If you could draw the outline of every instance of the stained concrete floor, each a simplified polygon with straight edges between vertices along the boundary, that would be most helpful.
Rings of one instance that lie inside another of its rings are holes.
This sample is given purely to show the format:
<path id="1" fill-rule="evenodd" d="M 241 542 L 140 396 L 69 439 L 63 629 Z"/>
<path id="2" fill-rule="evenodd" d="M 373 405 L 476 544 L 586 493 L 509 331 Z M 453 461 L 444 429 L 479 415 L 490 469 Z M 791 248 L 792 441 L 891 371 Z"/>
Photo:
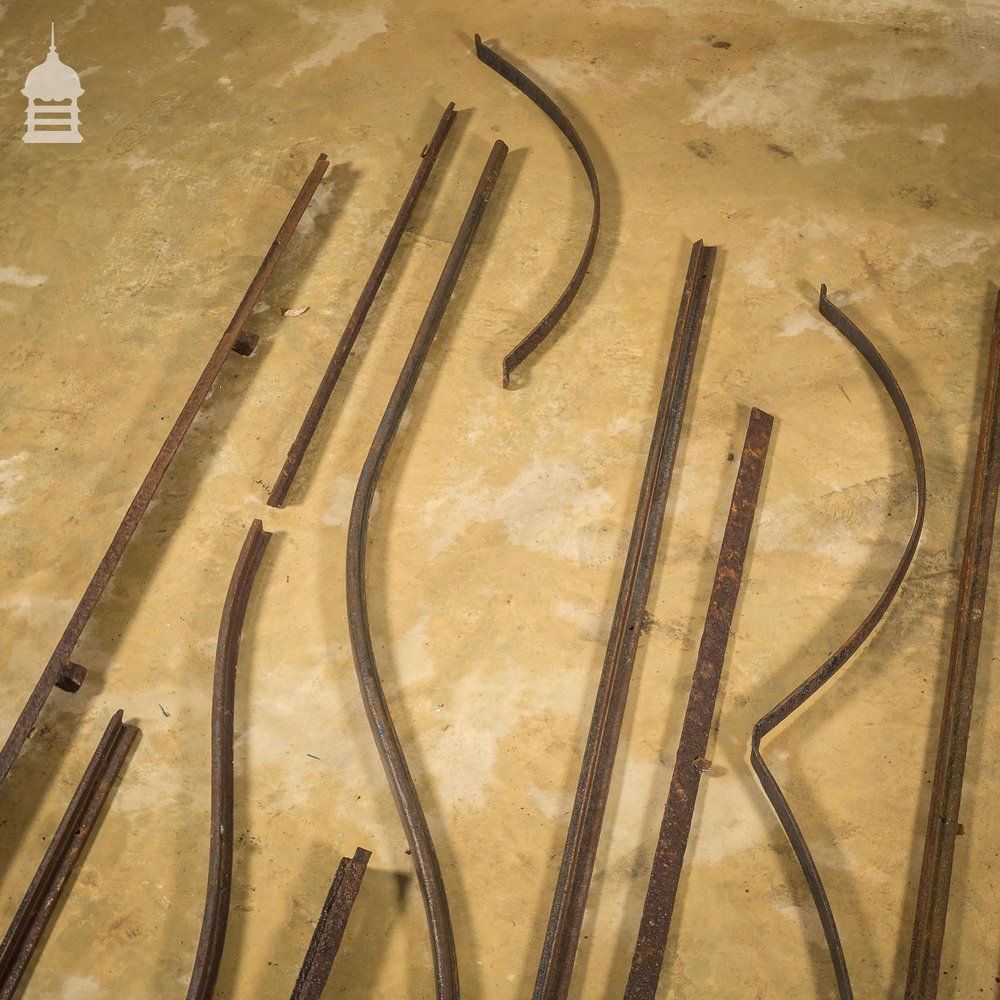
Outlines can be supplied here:
<path id="1" fill-rule="evenodd" d="M 217 997 L 287 996 L 338 859 L 362 844 L 374 857 L 326 995 L 422 999 L 433 993 L 424 919 L 405 844 L 358 697 L 345 621 L 344 556 L 347 517 L 361 462 L 490 144 L 503 136 L 512 153 L 384 474 L 370 534 L 370 610 L 385 687 L 425 805 L 449 892 L 466 998 L 527 997 L 532 985 L 688 254 L 696 237 L 722 247 L 686 425 L 573 989 L 577 998 L 621 995 L 638 919 L 745 421 L 754 403 L 777 416 L 772 450 L 660 997 L 833 997 L 836 992 L 818 921 L 797 865 L 747 762 L 751 724 L 815 667 L 865 615 L 896 563 L 913 519 L 913 474 L 894 412 L 864 363 L 815 311 L 819 283 L 871 335 L 896 371 L 921 430 L 929 477 L 928 521 L 908 581 L 881 627 L 841 676 L 769 740 L 769 754 L 827 881 L 859 997 L 900 997 L 1000 254 L 997 185 L 1000 11 L 994 2 L 819 0 L 719 4 L 600 0 L 574 4 L 428 2 L 159 4 L 0 2 L 0 291 L 4 352 L 0 417 L 0 722 L 10 725 L 316 154 L 334 163 L 252 320 L 262 344 L 252 359 L 230 359 L 77 648 L 90 677 L 76 696 L 55 691 L 2 793 L 0 923 L 9 920 L 109 715 L 120 706 L 143 733 L 23 991 L 28 998 L 179 997 L 186 989 L 201 919 L 207 865 L 210 695 L 214 647 L 224 592 L 247 526 L 257 516 L 274 535 L 251 600 L 240 660 L 236 721 L 237 835 L 232 912 Z M 940 996 L 997 995 L 1000 708 L 996 677 L 998 583 L 989 601 Z M 461 110 L 451 139 L 284 511 L 265 507 L 267 491 L 444 103 Z M 565 285 L 587 230 L 590 195 L 573 154 L 540 111 L 473 57 L 475 30 L 535 75 L 571 113 L 598 162 L 606 214 L 591 273 L 573 310 L 507 393 L 500 388 L 500 361 Z M 62 59 L 81 73 L 82 145 L 23 145 L 23 77 L 44 57 L 52 19 Z"/>

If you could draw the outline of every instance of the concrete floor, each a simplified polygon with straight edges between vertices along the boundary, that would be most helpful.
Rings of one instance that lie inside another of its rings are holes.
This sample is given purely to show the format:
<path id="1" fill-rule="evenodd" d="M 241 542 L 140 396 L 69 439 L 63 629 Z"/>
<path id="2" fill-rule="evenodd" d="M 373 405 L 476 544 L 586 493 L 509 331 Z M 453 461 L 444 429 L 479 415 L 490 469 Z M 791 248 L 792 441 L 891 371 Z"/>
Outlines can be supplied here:
<path id="1" fill-rule="evenodd" d="M 859 998 L 901 996 L 1000 253 L 997 186 L 1000 13 L 996 2 L 835 0 L 715 3 L 596 0 L 576 4 L 427 2 L 160 4 L 9 0 L 0 3 L 0 295 L 4 351 L 0 421 L 0 725 L 8 729 L 317 153 L 334 163 L 254 316 L 258 353 L 228 362 L 77 649 L 90 677 L 76 696 L 55 691 L 1 795 L 0 924 L 7 924 L 109 716 L 118 707 L 144 731 L 23 991 L 30 998 L 179 997 L 186 989 L 201 921 L 207 862 L 211 675 L 221 604 L 247 526 L 257 516 L 273 534 L 246 619 L 237 692 L 237 843 L 231 918 L 217 997 L 287 996 L 339 857 L 365 845 L 374 856 L 326 995 L 420 999 L 433 993 L 423 912 L 403 837 L 360 704 L 344 620 L 345 525 L 360 465 L 490 145 L 500 136 L 512 147 L 497 193 L 386 468 L 371 530 L 369 603 L 386 690 L 428 815 L 450 895 L 465 998 L 519 998 L 530 995 L 691 240 L 703 238 L 721 249 L 654 585 L 574 985 L 575 997 L 619 997 L 624 984 L 686 696 L 749 406 L 775 413 L 776 432 L 732 643 L 660 996 L 670 998 L 834 997 L 836 991 L 818 921 L 799 869 L 747 762 L 751 724 L 821 662 L 859 622 L 890 576 L 913 520 L 913 475 L 896 416 L 864 363 L 816 313 L 819 283 L 879 345 L 903 386 L 921 431 L 930 482 L 927 525 L 907 582 L 882 626 L 840 677 L 769 740 L 769 755 L 825 875 Z M 940 996 L 998 995 L 1000 714 L 996 580 L 989 601 Z M 443 106 L 451 99 L 461 116 L 284 511 L 265 507 L 266 494 Z M 589 191 L 574 156 L 542 113 L 473 57 L 473 31 L 533 73 L 570 112 L 598 162 L 606 215 L 591 273 L 575 306 L 508 393 L 500 389 L 500 359 L 554 301 L 573 268 L 589 222 Z M 44 56 L 53 18 L 61 57 L 82 77 L 82 145 L 23 145 L 23 78 Z"/>

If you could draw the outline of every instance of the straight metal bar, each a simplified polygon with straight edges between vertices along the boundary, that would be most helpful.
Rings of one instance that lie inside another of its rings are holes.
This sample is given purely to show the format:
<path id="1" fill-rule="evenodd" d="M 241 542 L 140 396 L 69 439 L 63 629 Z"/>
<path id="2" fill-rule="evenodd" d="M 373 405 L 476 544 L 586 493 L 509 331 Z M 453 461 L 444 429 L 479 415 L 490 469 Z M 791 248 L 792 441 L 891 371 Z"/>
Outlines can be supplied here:
<path id="1" fill-rule="evenodd" d="M 187 1000 L 212 1000 L 223 950 L 229 910 L 232 873 L 234 796 L 233 756 L 235 684 L 241 635 L 248 603 L 256 574 L 271 534 L 263 530 L 261 521 L 255 519 L 249 529 L 231 579 L 221 618 L 215 662 L 212 708 L 212 781 L 209 870 L 203 921 Z"/>
<path id="2" fill-rule="evenodd" d="M 1000 294 L 995 312 L 961 572 L 940 732 L 910 952 L 905 995 L 908 1000 L 933 1000 L 937 996 L 961 799 L 970 730 L 1000 479 Z"/>
<path id="3" fill-rule="evenodd" d="M 445 110 L 430 143 L 422 150 L 420 163 L 406 195 L 319 385 L 267 500 L 269 506 L 279 508 L 283 505 L 290 487 L 374 301 L 422 192 L 443 146 L 455 117 L 454 104 L 450 103 Z"/>
<path id="4" fill-rule="evenodd" d="M 634 663 L 653 574 L 664 513 L 717 250 L 698 242 L 693 245 L 621 584 L 583 760 L 579 782 L 533 994 L 535 1000 L 564 1000 L 568 993 L 601 832 Z"/>
<path id="5" fill-rule="evenodd" d="M 123 723 L 123 711 L 119 710 L 113 715 L 54 835 L 0 947 L 0 1000 L 8 1000 L 13 997 L 38 945 L 68 880 L 77 864 L 132 745 L 139 732 L 137 727 Z"/>
<path id="6" fill-rule="evenodd" d="M 427 916 L 438 1000 L 457 1000 L 460 992 L 454 939 L 443 880 L 427 823 L 388 707 L 375 660 L 367 608 L 366 581 L 367 528 L 379 475 L 455 286 L 507 154 L 507 146 L 499 140 L 494 145 L 373 440 L 359 478 L 348 527 L 346 569 L 348 626 L 355 666 L 366 713 L 409 845 Z"/>
<path id="7" fill-rule="evenodd" d="M 70 659 L 81 635 L 137 527 L 191 425 L 213 386 L 230 351 L 246 355 L 253 351 L 257 337 L 243 330 L 267 281 L 329 165 L 326 155 L 320 154 L 241 302 L 129 506 L 120 525 L 13 728 L 0 754 L 0 785 L 4 781 L 54 686 L 73 693 L 80 688 L 87 670 Z"/>
<path id="8" fill-rule="evenodd" d="M 719 687 L 766 460 L 773 421 L 771 414 L 752 408 L 726 526 L 681 733 L 626 990 L 624 1000 L 655 1000 L 685 853 L 690 834 L 701 777 L 711 766 L 706 756 Z"/>
<path id="9" fill-rule="evenodd" d="M 324 905 L 291 996 L 291 1000 L 320 1000 L 330 975 L 333 963 L 340 947 L 353 906 L 361 887 L 371 852 L 362 848 L 357 848 L 353 859 L 342 858 Z"/>

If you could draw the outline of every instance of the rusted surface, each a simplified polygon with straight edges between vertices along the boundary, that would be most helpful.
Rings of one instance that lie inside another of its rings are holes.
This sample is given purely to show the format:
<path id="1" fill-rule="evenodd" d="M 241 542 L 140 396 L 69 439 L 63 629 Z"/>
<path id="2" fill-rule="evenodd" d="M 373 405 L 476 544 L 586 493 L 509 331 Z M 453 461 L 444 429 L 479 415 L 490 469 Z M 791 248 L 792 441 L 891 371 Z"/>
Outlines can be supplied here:
<path id="1" fill-rule="evenodd" d="M 139 732 L 138 728 L 123 723 L 123 712 L 119 709 L 111 719 L 56 831 L 0 947 L 0 999 L 13 997 L 56 906 L 67 881 L 77 864 L 132 745 Z"/>
<path id="2" fill-rule="evenodd" d="M 421 370 L 446 309 L 507 154 L 507 146 L 498 140 L 494 145 L 398 379 L 362 469 L 352 507 L 347 540 L 347 604 L 350 641 L 366 713 L 409 845 L 426 912 L 435 973 L 436 993 L 439 1000 L 457 1000 L 459 992 L 457 960 L 444 883 L 424 813 L 386 702 L 376 663 L 368 617 L 366 586 L 366 546 L 368 521 L 380 473 Z"/>
<path id="3" fill-rule="evenodd" d="M 342 858 L 324 905 L 291 996 L 291 1000 L 321 1000 L 334 961 L 341 944 L 354 903 L 360 890 L 371 852 L 359 847 L 352 859 Z"/>
<path id="4" fill-rule="evenodd" d="M 271 534 L 263 530 L 261 520 L 254 520 L 248 532 L 231 579 L 221 618 L 215 661 L 212 709 L 212 781 L 209 870 L 203 922 L 192 976 L 187 994 L 188 1000 L 211 1000 L 223 951 L 230 902 L 233 846 L 234 781 L 233 776 L 233 734 L 236 672 L 241 635 L 247 607 L 255 576 Z"/>
<path id="5" fill-rule="evenodd" d="M 774 418 L 755 407 L 751 412 L 698 655 L 654 859 L 625 996 L 626 1000 L 655 1000 L 684 857 L 690 833 L 701 777 L 707 768 L 706 754 L 727 647 L 736 606 Z"/>
<path id="6" fill-rule="evenodd" d="M 846 960 L 829 899 L 804 835 L 777 781 L 765 762 L 760 748 L 762 739 L 789 717 L 845 665 L 882 619 L 902 583 L 914 555 L 923 525 L 926 503 L 926 474 L 918 433 L 905 397 L 890 368 L 869 339 L 828 299 L 825 284 L 820 292 L 819 311 L 859 352 L 885 387 L 896 409 L 908 440 L 916 477 L 916 513 L 910 536 L 895 570 L 880 597 L 860 625 L 820 667 L 755 724 L 751 742 L 751 762 L 764 791 L 780 820 L 805 876 L 820 918 L 842 1000 L 853 997 Z"/>
<path id="7" fill-rule="evenodd" d="M 580 778 L 534 989 L 534 1000 L 563 1000 L 568 993 L 596 856 L 640 633 L 653 574 L 664 513 L 716 255 L 716 247 L 705 247 L 700 241 L 693 246 L 620 589 L 582 765 Z"/>
<path id="8" fill-rule="evenodd" d="M 87 671 L 70 659 L 78 641 L 139 523 L 196 416 L 212 388 L 229 353 L 234 350 L 247 355 L 257 340 L 243 330 L 264 287 L 329 165 L 325 154 L 321 154 L 301 189 L 241 302 L 129 506 L 120 525 L 13 728 L 0 754 L 0 784 L 4 781 L 54 686 L 73 692 L 82 684 Z"/>
<path id="9" fill-rule="evenodd" d="M 517 88 L 546 113 L 565 136 L 577 154 L 590 183 L 593 199 L 593 210 L 589 233 L 579 262 L 567 286 L 540 322 L 504 359 L 502 376 L 504 388 L 509 388 L 511 374 L 545 339 L 566 312 L 582 285 L 595 250 L 600 227 L 601 203 L 598 177 L 591 157 L 576 129 L 567 116 L 535 82 L 485 44 L 477 33 L 475 37 L 476 54 L 480 60 Z"/>
<path id="10" fill-rule="evenodd" d="M 959 583 L 948 672 L 912 937 L 905 996 L 910 1000 L 932 1000 L 937 995 L 956 840 L 959 830 L 958 820 L 969 739 L 1000 478 L 1000 294 L 995 312 L 961 572 Z"/>
<path id="11" fill-rule="evenodd" d="M 421 161 L 397 215 L 313 398 L 267 501 L 271 507 L 281 507 L 324 412 L 393 258 L 404 232 L 447 137 L 456 115 L 453 102 L 445 109 L 431 141 L 421 154 Z"/>

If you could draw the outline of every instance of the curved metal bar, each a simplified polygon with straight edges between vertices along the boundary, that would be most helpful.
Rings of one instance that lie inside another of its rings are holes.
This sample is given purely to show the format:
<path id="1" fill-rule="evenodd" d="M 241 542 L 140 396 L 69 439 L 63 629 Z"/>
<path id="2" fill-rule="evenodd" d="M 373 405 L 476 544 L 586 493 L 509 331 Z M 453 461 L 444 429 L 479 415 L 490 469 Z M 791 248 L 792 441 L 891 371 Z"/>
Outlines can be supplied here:
<path id="1" fill-rule="evenodd" d="M 820 291 L 819 311 L 861 354 L 885 388 L 897 411 L 909 444 L 915 472 L 917 491 L 916 514 L 910 536 L 895 570 L 881 595 L 860 625 L 820 667 L 755 724 L 751 742 L 751 762 L 764 791 L 780 820 L 805 876 L 819 915 L 833 964 L 841 1000 L 850 1000 L 853 996 L 846 960 L 829 899 L 804 835 L 777 781 L 765 762 L 760 749 L 762 739 L 800 707 L 844 666 L 880 622 L 900 587 L 915 553 L 922 529 L 926 505 L 926 478 L 924 462 L 917 429 L 905 397 L 889 366 L 865 334 L 827 298 L 827 290 L 824 284 Z"/>
<path id="2" fill-rule="evenodd" d="M 406 195 L 319 385 L 267 500 L 268 506 L 281 507 L 313 436 L 391 263 L 405 230 L 446 139 L 455 117 L 454 104 L 450 103 L 445 110 L 430 143 L 422 150 L 420 163 Z"/>
<path id="3" fill-rule="evenodd" d="M 236 672 L 242 630 L 250 594 L 259 565 L 271 534 L 263 530 L 261 521 L 255 518 L 248 532 L 230 582 L 220 624 L 215 663 L 212 714 L 212 787 L 209 872 L 203 922 L 187 1000 L 211 1000 L 214 990 L 223 950 L 229 910 L 232 871 L 234 795 L 233 762 L 233 734 Z"/>
<path id="4" fill-rule="evenodd" d="M 360 475 L 348 526 L 346 567 L 348 627 L 358 680 L 370 726 L 410 849 L 426 912 L 439 1000 L 457 1000 L 459 993 L 457 960 L 444 883 L 424 813 L 386 702 L 374 655 L 367 607 L 366 584 L 366 544 L 368 523 L 379 475 L 456 283 L 507 153 L 506 144 L 497 140 L 490 155 L 377 430 Z"/>
<path id="5" fill-rule="evenodd" d="M 593 197 L 593 210 L 589 234 L 579 262 L 567 286 L 540 322 L 503 360 L 503 387 L 509 388 L 511 374 L 543 341 L 562 317 L 579 291 L 588 270 L 596 245 L 600 226 L 601 204 L 598 176 L 590 154 L 578 133 L 566 115 L 536 83 L 482 42 L 480 36 L 475 34 L 476 57 L 522 92 L 542 110 L 564 134 L 577 154 L 589 181 Z"/>

